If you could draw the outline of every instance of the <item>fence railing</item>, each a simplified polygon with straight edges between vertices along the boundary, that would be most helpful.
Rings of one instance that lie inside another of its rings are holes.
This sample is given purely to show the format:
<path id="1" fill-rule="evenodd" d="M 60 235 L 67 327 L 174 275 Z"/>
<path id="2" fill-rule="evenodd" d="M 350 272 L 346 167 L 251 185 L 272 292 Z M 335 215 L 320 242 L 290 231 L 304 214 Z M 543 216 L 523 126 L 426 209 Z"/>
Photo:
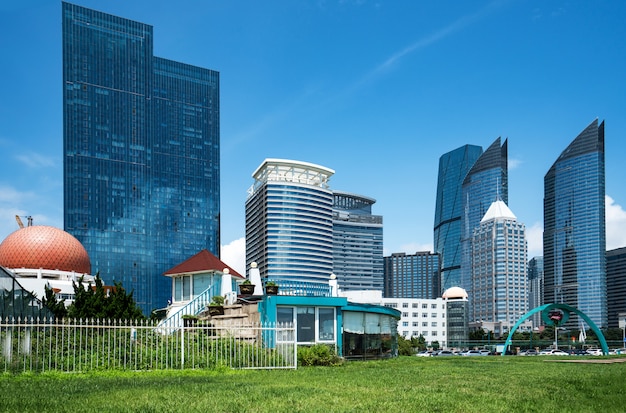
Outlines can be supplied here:
<path id="1" fill-rule="evenodd" d="M 217 327 L 201 323 L 184 327 L 171 327 L 177 331 L 169 333 L 163 331 L 164 327 L 149 321 L 139 322 L 88 320 L 64 320 L 58 323 L 45 320 L 17 320 L 0 320 L 0 372 L 42 372 L 47 371 L 80 372 L 96 370 L 138 370 L 195 369 L 224 367 L 236 369 L 293 369 L 297 367 L 297 349 L 293 325 L 279 323 L 270 325 L 253 323 Z"/>

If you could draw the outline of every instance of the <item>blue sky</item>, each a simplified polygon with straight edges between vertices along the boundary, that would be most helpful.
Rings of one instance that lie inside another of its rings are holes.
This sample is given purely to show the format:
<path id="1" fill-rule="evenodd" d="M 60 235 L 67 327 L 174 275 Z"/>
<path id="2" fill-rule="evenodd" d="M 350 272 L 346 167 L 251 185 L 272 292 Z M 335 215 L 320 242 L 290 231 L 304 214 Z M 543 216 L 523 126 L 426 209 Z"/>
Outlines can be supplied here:
<path id="1" fill-rule="evenodd" d="M 498 136 L 509 139 L 509 207 L 529 229 L 529 256 L 540 255 L 543 214 L 543 177 L 563 149 L 595 118 L 606 122 L 607 249 L 626 246 L 626 166 L 626 1 L 516 0 L 505 1 L 331 0 L 228 1 L 222 0 L 76 0 L 77 4 L 154 25 L 154 55 L 220 71 L 221 81 L 222 259 L 241 271 L 244 233 L 244 204 L 252 173 L 265 158 L 284 158 L 316 163 L 336 170 L 330 187 L 375 198 L 374 213 L 384 216 L 384 253 L 431 250 L 438 160 L 442 154 L 467 143 L 488 147 Z M 35 223 L 63 227 L 62 146 L 61 2 L 56 0 L 23 0 L 0 3 L 0 154 L 0 240 L 17 228 L 14 215 L 33 216 Z"/>

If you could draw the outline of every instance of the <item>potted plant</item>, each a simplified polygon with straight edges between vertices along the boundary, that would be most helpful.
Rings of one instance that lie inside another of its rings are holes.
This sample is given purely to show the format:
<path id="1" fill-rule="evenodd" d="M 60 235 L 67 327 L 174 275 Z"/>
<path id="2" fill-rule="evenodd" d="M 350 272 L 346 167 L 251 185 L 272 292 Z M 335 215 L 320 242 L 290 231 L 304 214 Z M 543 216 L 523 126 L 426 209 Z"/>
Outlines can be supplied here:
<path id="1" fill-rule="evenodd" d="M 265 291 L 266 295 L 277 295 L 278 293 L 278 288 L 279 288 L 276 282 L 272 281 L 266 281 L 265 284 Z"/>
<path id="2" fill-rule="evenodd" d="M 224 306 L 223 308 L 224 301 L 224 297 L 217 295 L 213 296 L 211 301 L 208 307 L 209 313 L 210 316 L 223 315 L 224 315 Z"/>
<path id="3" fill-rule="evenodd" d="M 198 317 L 196 315 L 190 314 L 185 314 L 182 316 L 184 328 L 185 327 L 194 327 L 198 321 Z"/>
<path id="4" fill-rule="evenodd" d="M 253 285 L 249 279 L 247 279 L 242 282 L 239 286 L 240 295 L 251 295 L 254 293 L 255 285 Z"/>

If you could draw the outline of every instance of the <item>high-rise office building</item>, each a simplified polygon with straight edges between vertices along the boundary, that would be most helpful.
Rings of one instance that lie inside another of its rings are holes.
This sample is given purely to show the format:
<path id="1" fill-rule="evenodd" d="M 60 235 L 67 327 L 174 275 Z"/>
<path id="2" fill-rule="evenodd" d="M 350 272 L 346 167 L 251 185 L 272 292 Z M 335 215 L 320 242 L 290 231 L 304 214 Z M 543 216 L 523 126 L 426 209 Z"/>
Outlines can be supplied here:
<path id="1" fill-rule="evenodd" d="M 424 252 L 417 252 L 414 254 L 398 253 L 394 253 L 390 256 L 384 257 L 385 279 L 384 297 L 391 298 L 402 298 L 433 299 L 441 297 L 441 290 L 440 283 L 441 279 L 440 268 L 440 257 L 438 253 Z"/>
<path id="2" fill-rule="evenodd" d="M 64 191 L 64 229 L 79 239 L 89 253 L 93 270 L 99 272 L 105 282 L 121 281 L 125 288 L 134 292 L 134 297 L 146 314 L 152 309 L 165 306 L 171 294 L 171 283 L 162 273 L 203 249 L 219 255 L 220 172 L 219 149 L 219 73 L 209 70 L 153 56 L 153 28 L 149 25 L 63 2 L 62 7 L 63 39 Z"/>
<path id="3" fill-rule="evenodd" d="M 599 126 L 597 118 L 578 135 L 560 155 L 544 177 L 544 232 L 543 236 L 544 262 L 544 298 L 546 303 L 564 303 L 577 308 L 588 316 L 600 328 L 607 327 L 605 211 L 604 121 Z M 578 317 L 571 315 L 567 326 L 578 328 Z"/>
<path id="4" fill-rule="evenodd" d="M 528 262 L 528 278 L 529 300 L 529 310 L 533 309 L 544 304 L 544 281 L 543 258 L 541 255 L 533 258 Z M 540 314 L 535 314 L 530 318 L 534 328 L 539 327 L 542 323 L 541 316 Z"/>
<path id="5" fill-rule="evenodd" d="M 277 281 L 318 283 L 327 285 L 333 270 L 333 194 L 329 185 L 329 179 L 335 172 L 331 169 L 310 163 L 283 159 L 265 159 L 252 175 L 254 182 L 249 190 L 245 205 L 246 239 L 246 267 L 256 261 L 262 278 L 267 278 Z"/>
<path id="6" fill-rule="evenodd" d="M 339 288 L 344 291 L 359 290 L 383 290 L 383 227 L 382 216 L 372 214 L 372 205 L 376 202 L 372 198 L 340 191 L 333 191 L 333 271 L 337 278 Z"/>
<path id="7" fill-rule="evenodd" d="M 518 221 L 516 217 L 502 200 L 493 202 L 480 222 L 478 227 L 474 229 L 471 241 L 471 269 L 472 289 L 475 296 L 471 297 L 470 314 L 470 320 L 489 323 L 494 323 L 496 334 L 503 334 L 511 328 L 528 309 L 527 268 L 527 243 L 525 233 L 525 225 Z"/>
<path id="8" fill-rule="evenodd" d="M 473 165 L 463 180 L 462 189 L 463 211 L 461 221 L 461 253 L 460 286 L 465 289 L 469 297 L 470 309 L 473 297 L 472 284 L 471 241 L 473 232 L 480 224 L 487 211 L 496 199 L 502 201 L 508 205 L 508 145 L 506 139 L 503 145 L 498 137 Z"/>
<path id="9" fill-rule="evenodd" d="M 618 328 L 620 313 L 622 318 L 626 317 L 626 247 L 615 249 L 606 252 L 607 295 L 608 323 L 608 328 Z"/>
<path id="10" fill-rule="evenodd" d="M 434 224 L 434 251 L 440 255 L 441 265 L 441 287 L 442 291 L 461 284 L 461 243 L 462 229 L 461 222 L 464 209 L 464 203 L 462 197 L 462 186 L 466 175 L 483 152 L 481 146 L 465 145 L 440 156 L 439 163 Z"/>

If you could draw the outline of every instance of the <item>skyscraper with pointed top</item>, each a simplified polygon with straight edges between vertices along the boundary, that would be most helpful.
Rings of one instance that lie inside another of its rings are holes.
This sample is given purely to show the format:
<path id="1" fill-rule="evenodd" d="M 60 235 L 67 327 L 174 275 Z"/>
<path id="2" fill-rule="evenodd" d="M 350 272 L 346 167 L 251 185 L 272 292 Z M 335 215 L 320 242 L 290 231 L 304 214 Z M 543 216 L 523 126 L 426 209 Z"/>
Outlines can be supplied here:
<path id="1" fill-rule="evenodd" d="M 606 261 L 604 133 L 604 122 L 598 124 L 597 118 L 583 130 L 560 155 L 544 177 L 544 231 L 543 238 L 544 260 L 544 298 L 546 303 L 564 303 L 577 308 L 586 314 L 598 327 L 607 327 Z M 578 318 L 572 314 L 567 324 L 578 328 Z"/>
<path id="2" fill-rule="evenodd" d="M 470 240 L 470 261 L 471 285 L 473 293 L 470 308 L 470 320 L 483 322 L 498 335 L 506 333 L 528 309 L 527 252 L 527 243 L 525 233 L 525 227 L 502 200 L 499 199 L 493 202 L 482 218 L 479 224 L 473 231 Z"/>
<path id="3" fill-rule="evenodd" d="M 508 143 L 506 139 L 502 145 L 500 136 L 494 141 L 475 163 L 463 180 L 462 189 L 463 204 L 461 246 L 461 257 L 460 286 L 467 291 L 471 308 L 472 296 L 472 287 L 471 240 L 473 232 L 478 226 L 490 207 L 496 200 L 501 201 L 508 206 Z"/>

